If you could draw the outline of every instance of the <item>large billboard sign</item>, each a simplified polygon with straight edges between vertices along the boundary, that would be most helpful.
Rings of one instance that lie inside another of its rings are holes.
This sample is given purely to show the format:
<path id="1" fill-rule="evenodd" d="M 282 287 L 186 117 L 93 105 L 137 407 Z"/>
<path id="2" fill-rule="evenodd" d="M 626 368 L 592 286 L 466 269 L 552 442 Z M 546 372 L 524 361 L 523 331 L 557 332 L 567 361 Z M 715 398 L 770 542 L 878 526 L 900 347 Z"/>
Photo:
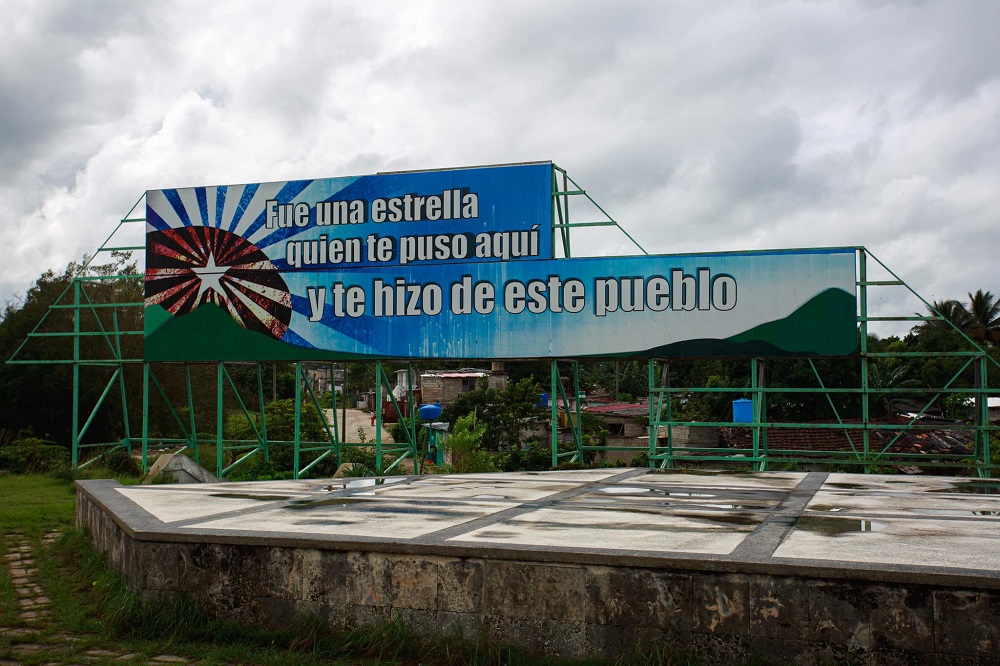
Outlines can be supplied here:
<path id="1" fill-rule="evenodd" d="M 500 359 L 617 356 L 849 355 L 857 352 L 854 250 L 847 249 L 565 259 L 553 259 L 551 243 L 551 167 L 550 163 L 253 185 L 147 192 L 147 248 L 145 358 L 162 361 L 490 358 Z"/>

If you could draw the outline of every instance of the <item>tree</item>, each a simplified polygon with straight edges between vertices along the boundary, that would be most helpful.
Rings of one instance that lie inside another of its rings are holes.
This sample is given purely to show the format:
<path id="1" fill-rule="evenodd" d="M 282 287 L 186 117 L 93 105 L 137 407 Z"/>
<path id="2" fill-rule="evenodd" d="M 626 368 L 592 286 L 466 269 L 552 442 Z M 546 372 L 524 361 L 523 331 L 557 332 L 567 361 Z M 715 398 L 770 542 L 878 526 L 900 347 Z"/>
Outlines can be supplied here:
<path id="1" fill-rule="evenodd" d="M 884 416 L 893 417 L 895 410 L 894 404 L 896 399 L 895 394 L 889 391 L 916 386 L 918 382 L 908 377 L 910 366 L 901 362 L 896 358 L 881 358 L 870 363 L 868 381 L 870 388 L 878 390 L 877 397 L 877 405 L 884 410 Z"/>
<path id="2" fill-rule="evenodd" d="M 87 266 L 86 256 L 81 263 L 71 262 L 62 274 L 49 270 L 41 275 L 19 303 L 8 303 L 0 316 L 0 359 L 9 361 L 16 351 L 18 360 L 50 362 L 46 365 L 0 365 L 0 446 L 21 431 L 50 439 L 64 446 L 70 446 L 73 378 L 71 365 L 65 362 L 73 359 L 74 343 L 72 336 L 35 337 L 25 342 L 31 332 L 64 334 L 73 331 L 73 301 L 73 280 L 80 277 L 88 277 L 79 286 L 81 299 L 79 351 L 81 359 L 98 360 L 110 359 L 118 344 L 123 358 L 140 358 L 142 353 L 142 336 L 129 335 L 115 340 L 114 331 L 142 331 L 142 308 L 122 303 L 141 303 L 143 287 L 129 252 L 114 252 L 108 264 Z M 124 436 L 119 383 L 115 382 L 87 432 L 87 441 L 114 441 Z M 79 376 L 80 404 L 84 410 L 97 403 L 111 377 L 112 367 L 88 366 Z M 131 423 L 139 423 L 141 418 L 141 368 L 137 363 L 124 367 Z M 61 309 L 50 309 L 57 301 Z"/>
<path id="3" fill-rule="evenodd" d="M 974 294 L 969 293 L 969 303 L 968 307 L 963 306 L 966 316 L 964 330 L 976 343 L 997 344 L 1000 340 L 1000 303 L 991 292 L 980 289 Z"/>
<path id="4" fill-rule="evenodd" d="M 928 322 L 929 325 L 938 327 L 951 325 L 960 330 L 964 330 L 968 322 L 968 312 L 961 302 L 953 299 L 939 301 L 933 301 L 928 310 L 931 316 L 941 316 L 943 320 L 935 320 Z"/>
<path id="5" fill-rule="evenodd" d="M 537 406 L 541 392 L 540 385 L 531 378 L 524 378 L 517 382 L 508 384 L 504 390 L 481 388 L 461 395 L 456 401 L 445 407 L 442 417 L 444 421 L 457 422 L 458 418 L 471 414 L 475 416 L 478 423 L 484 428 L 483 445 L 489 450 L 506 450 L 520 446 L 524 420 L 534 417 L 544 417 L 545 412 Z"/>

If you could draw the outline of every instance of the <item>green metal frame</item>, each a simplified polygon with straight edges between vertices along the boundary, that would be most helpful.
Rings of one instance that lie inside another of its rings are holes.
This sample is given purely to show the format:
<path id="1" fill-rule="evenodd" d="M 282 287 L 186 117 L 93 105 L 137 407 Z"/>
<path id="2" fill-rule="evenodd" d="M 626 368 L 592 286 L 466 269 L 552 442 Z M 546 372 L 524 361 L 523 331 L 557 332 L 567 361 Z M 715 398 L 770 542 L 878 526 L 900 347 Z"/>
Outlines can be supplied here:
<path id="1" fill-rule="evenodd" d="M 834 463 L 870 471 L 886 463 L 971 468 L 981 477 L 991 477 L 998 466 L 992 461 L 990 437 L 999 428 L 988 423 L 988 364 L 1000 365 L 961 331 L 970 349 L 959 352 L 875 353 L 867 349 L 868 322 L 946 320 L 938 313 L 933 316 L 876 317 L 868 315 L 869 287 L 904 287 L 930 310 L 932 306 L 865 247 L 853 247 L 857 255 L 859 355 L 842 361 L 859 364 L 860 387 L 827 387 L 813 359 L 807 359 L 817 383 L 812 387 L 782 387 L 779 377 L 765 377 L 766 360 L 748 358 L 750 385 L 739 389 L 670 385 L 669 359 L 648 359 L 649 441 L 645 447 L 601 447 L 588 444 L 583 435 L 578 363 L 570 360 L 574 400 L 569 399 L 557 359 L 550 362 L 551 463 L 582 462 L 586 453 L 615 449 L 648 453 L 651 467 L 671 468 L 698 461 L 736 462 L 762 472 L 779 463 Z M 117 301 L 113 285 L 120 280 L 142 280 L 144 275 L 90 275 L 92 256 L 8 361 L 12 364 L 70 364 L 72 368 L 72 466 L 85 466 L 112 450 L 141 448 L 142 468 L 148 469 L 151 441 L 170 450 L 187 451 L 200 463 L 200 446 L 215 446 L 215 472 L 223 477 L 258 455 L 268 462 L 274 444 L 293 446 L 293 478 L 305 476 L 321 461 L 333 456 L 341 464 L 343 447 L 374 446 L 379 473 L 393 473 L 410 457 L 416 474 L 420 468 L 416 423 L 412 418 L 405 429 L 407 441 L 388 445 L 382 440 L 383 390 L 398 413 L 403 415 L 381 361 L 376 361 L 376 434 L 374 442 L 347 442 L 339 423 L 335 396 L 332 423 L 324 421 L 327 438 L 317 443 L 301 440 L 302 407 L 305 403 L 323 414 L 317 395 L 302 380 L 304 363 L 296 362 L 295 428 L 293 441 L 270 440 L 264 413 L 263 374 L 257 363 L 256 415 L 239 393 L 225 363 L 215 363 L 215 433 L 198 434 L 191 366 L 207 364 L 184 364 L 184 394 L 179 401 L 171 397 L 158 376 L 159 365 L 126 355 L 122 342 L 144 331 L 121 325 L 121 313 L 141 313 L 143 302 Z M 941 396 L 950 392 L 975 395 L 975 417 L 972 423 L 948 425 L 953 430 L 967 429 L 975 434 L 975 458 L 941 455 L 933 458 L 887 453 L 902 431 L 942 429 L 941 425 L 924 425 L 918 418 Z M 552 164 L 552 238 L 554 255 L 570 257 L 572 229 L 606 227 L 618 229 L 644 254 L 649 254 L 562 169 Z M 945 386 L 931 389 L 880 389 L 870 385 L 870 362 L 881 357 L 935 357 L 956 357 L 966 361 Z M 673 419 L 671 397 L 701 393 L 731 393 L 734 397 L 749 396 L 753 402 L 752 423 L 696 422 Z M 749 427 L 752 433 L 752 446 L 735 457 L 728 450 L 674 447 L 674 434 L 678 426 Z M 832 412 L 828 423 L 770 422 L 767 415 L 768 397 L 783 393 L 824 393 Z M 768 447 L 768 430 L 782 428 L 837 429 L 845 434 L 844 451 L 781 451 Z M 931 396 L 916 418 L 905 424 L 883 424 L 870 421 L 870 399 L 887 392 Z M 91 442 L 86 433 L 101 409 L 110 408 L 109 398 L 117 390 L 121 397 L 123 434 L 116 442 Z M 151 387 L 167 406 L 180 437 L 151 437 L 149 430 Z M 223 436 L 227 388 L 230 399 L 248 420 L 255 438 L 241 441 L 226 440 Z M 143 216 L 134 216 L 142 201 L 141 197 L 94 254 L 143 251 L 145 247 L 115 243 L 116 236 L 129 225 L 146 222 Z M 69 338 L 73 347 L 67 358 L 25 358 L 32 339 Z M 132 368 L 141 369 L 142 395 L 141 433 L 132 433 L 127 386 Z M 840 392 L 859 395 L 861 418 L 856 422 L 843 418 L 832 397 Z M 81 386 L 83 372 L 100 374 L 105 388 L 91 406 L 82 404 Z M 570 203 L 583 196 L 604 218 L 596 220 L 570 221 Z M 72 313 L 72 331 L 46 331 L 48 316 L 66 309 Z M 880 450 L 873 450 L 871 433 L 882 430 L 897 431 L 896 437 Z M 411 365 L 407 364 L 408 389 L 406 414 L 415 414 Z M 868 279 L 870 259 L 892 278 L 885 280 Z M 560 408 L 567 415 L 562 444 L 558 425 Z M 972 375 L 971 388 L 955 386 L 969 371 Z M 93 338 L 105 341 L 96 348 L 83 342 Z"/>

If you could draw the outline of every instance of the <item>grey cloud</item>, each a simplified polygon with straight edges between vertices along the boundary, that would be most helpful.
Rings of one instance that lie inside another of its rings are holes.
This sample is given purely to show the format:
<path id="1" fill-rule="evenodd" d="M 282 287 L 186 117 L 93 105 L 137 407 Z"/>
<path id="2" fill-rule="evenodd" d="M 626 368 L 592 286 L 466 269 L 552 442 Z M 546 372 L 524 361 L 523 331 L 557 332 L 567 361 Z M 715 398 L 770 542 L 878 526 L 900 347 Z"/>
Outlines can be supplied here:
<path id="1" fill-rule="evenodd" d="M 796 175 L 796 166 L 793 161 L 801 140 L 801 130 L 796 115 L 787 109 L 769 114 L 747 119 L 736 124 L 729 139 L 716 153 L 712 161 L 712 169 L 721 187 L 733 197 L 740 200 L 762 196 L 793 185 Z"/>

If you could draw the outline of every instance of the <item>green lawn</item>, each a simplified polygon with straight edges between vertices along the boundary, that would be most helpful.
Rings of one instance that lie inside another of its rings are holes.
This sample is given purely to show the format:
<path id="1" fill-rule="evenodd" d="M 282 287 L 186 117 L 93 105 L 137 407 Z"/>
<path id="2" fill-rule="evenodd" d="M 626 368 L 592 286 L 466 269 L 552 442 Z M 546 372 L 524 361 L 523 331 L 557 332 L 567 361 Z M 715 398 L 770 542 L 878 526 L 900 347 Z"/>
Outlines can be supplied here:
<path id="1" fill-rule="evenodd" d="M 5 535 L 15 532 L 23 532 L 33 536 L 38 536 L 48 531 L 70 529 L 73 525 L 75 514 L 75 491 L 72 481 L 41 475 L 10 475 L 0 477 L 0 533 Z"/>

